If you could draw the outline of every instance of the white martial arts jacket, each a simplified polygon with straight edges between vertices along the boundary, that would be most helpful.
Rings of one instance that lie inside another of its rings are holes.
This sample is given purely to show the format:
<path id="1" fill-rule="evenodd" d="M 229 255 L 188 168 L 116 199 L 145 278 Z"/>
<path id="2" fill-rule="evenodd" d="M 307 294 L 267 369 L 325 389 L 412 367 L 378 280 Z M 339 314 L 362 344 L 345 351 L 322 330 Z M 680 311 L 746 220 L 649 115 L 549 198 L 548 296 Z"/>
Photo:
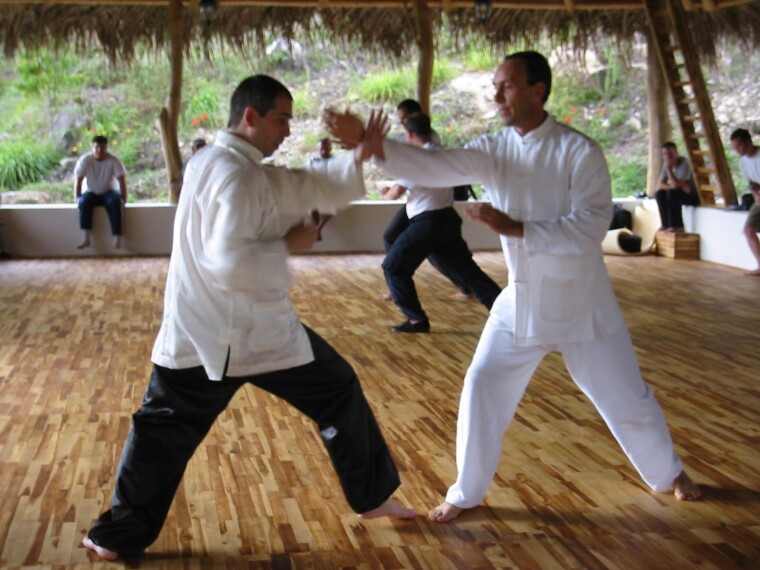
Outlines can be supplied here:
<path id="1" fill-rule="evenodd" d="M 470 143 L 463 149 L 424 150 L 390 140 L 384 142 L 385 161 L 383 165 L 393 175 L 430 186 L 452 186 L 466 184 L 482 184 L 493 206 L 524 224 L 524 238 L 500 236 L 508 268 L 508 285 L 493 305 L 491 313 L 513 331 L 517 346 L 548 345 L 594 340 L 617 330 L 624 322 L 604 265 L 601 242 L 608 229 L 612 212 L 611 186 L 608 168 L 602 152 L 595 142 L 549 116 L 541 126 L 522 137 L 511 127 L 494 136 L 484 136 Z"/>
<path id="2" fill-rule="evenodd" d="M 152 362 L 175 370 L 203 365 L 210 379 L 217 380 L 222 378 L 229 353 L 228 376 L 239 377 L 304 365 L 314 359 L 308 338 L 287 296 L 292 281 L 287 264 L 288 251 L 283 237 L 288 228 L 280 227 L 280 215 L 304 215 L 311 209 L 334 214 L 336 208 L 364 195 L 365 190 L 361 167 L 354 164 L 353 152 L 331 159 L 325 167 L 313 172 L 261 165 L 262 154 L 245 140 L 227 132 L 218 132 L 214 145 L 188 163 L 174 224 L 173 246 L 166 286 L 163 322 L 152 352 Z"/>

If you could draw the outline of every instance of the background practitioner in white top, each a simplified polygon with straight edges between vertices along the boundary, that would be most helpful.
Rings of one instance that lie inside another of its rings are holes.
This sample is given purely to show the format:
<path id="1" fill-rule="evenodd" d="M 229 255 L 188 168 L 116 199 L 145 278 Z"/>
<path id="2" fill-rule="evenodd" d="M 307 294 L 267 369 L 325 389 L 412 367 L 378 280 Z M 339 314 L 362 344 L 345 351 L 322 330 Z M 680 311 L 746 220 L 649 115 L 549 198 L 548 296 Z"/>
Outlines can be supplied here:
<path id="1" fill-rule="evenodd" d="M 754 201 L 750 209 L 743 229 L 746 240 L 757 262 L 757 268 L 745 274 L 752 276 L 760 276 L 760 241 L 757 234 L 760 230 L 760 149 L 753 144 L 750 133 L 745 129 L 736 129 L 731 136 L 731 143 L 734 150 L 741 156 L 740 165 L 743 173 L 748 182 Z"/>
<path id="2" fill-rule="evenodd" d="M 488 310 L 502 290 L 475 262 L 461 231 L 462 220 L 453 208 L 453 190 L 451 186 L 432 188 L 401 180 L 389 190 L 391 199 L 398 199 L 405 191 L 408 195 L 405 209 L 409 224 L 397 237 L 388 251 L 382 265 L 385 276 L 394 301 L 407 318 L 405 322 L 392 328 L 392 332 L 415 333 L 425 333 L 430 331 L 430 322 L 419 300 L 413 278 L 414 273 L 425 259 L 434 256 L 442 272 L 471 291 Z M 432 131 L 429 117 L 422 113 L 414 113 L 406 117 L 404 124 L 407 141 L 418 148 L 433 149 L 441 146 L 432 142 Z"/>

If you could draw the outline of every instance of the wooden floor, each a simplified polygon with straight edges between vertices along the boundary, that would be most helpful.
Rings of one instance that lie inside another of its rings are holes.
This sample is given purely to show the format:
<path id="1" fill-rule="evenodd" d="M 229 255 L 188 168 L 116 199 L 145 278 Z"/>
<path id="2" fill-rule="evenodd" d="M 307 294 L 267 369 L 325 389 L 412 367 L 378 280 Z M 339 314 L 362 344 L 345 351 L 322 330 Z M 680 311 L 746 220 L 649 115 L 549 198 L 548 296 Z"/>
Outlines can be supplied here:
<path id="1" fill-rule="evenodd" d="M 665 410 L 678 450 L 695 480 L 704 486 L 705 500 L 687 504 L 647 491 L 595 412 L 569 378 L 559 358 L 552 354 L 542 363 L 507 434 L 501 466 L 484 505 L 445 526 L 420 517 L 410 522 L 356 519 L 348 507 L 313 426 L 292 409 L 251 388 L 242 388 L 194 456 L 159 540 L 130 568 L 373 569 L 702 569 L 760 568 L 760 280 L 718 265 L 650 257 L 608 258 L 609 270 L 633 336 L 645 377 L 654 387 Z M 109 503 L 116 463 L 147 379 L 151 347 L 160 322 L 167 258 L 8 261 L 0 261 L 0 567 L 70 568 L 111 566 L 92 563 L 79 544 L 90 524 Z M 433 326 L 432 335 L 392 335 L 387 328 L 403 320 L 393 305 L 375 300 L 384 290 L 379 255 L 306 256 L 293 261 L 298 284 L 291 295 L 303 321 L 329 340 L 356 368 L 403 476 L 397 498 L 423 512 L 438 502 L 455 475 L 454 440 L 457 404 L 462 378 L 487 314 L 477 302 L 451 300 L 452 286 L 425 264 L 419 274 L 419 289 Z M 500 283 L 507 279 L 500 252 L 478 253 L 475 259 Z"/>

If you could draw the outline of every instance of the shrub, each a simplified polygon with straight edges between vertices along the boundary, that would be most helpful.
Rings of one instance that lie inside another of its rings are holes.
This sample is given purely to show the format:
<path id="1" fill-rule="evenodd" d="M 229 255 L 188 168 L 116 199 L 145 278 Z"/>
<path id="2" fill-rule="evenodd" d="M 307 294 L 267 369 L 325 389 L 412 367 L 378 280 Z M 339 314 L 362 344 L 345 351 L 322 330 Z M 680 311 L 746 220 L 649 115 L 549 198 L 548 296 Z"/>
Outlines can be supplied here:
<path id="1" fill-rule="evenodd" d="M 465 61 L 464 61 L 466 69 L 470 71 L 491 71 L 495 67 L 491 51 L 487 47 L 483 46 L 477 47 L 469 46 L 465 56 Z"/>
<path id="2" fill-rule="evenodd" d="M 360 98 L 373 102 L 389 101 L 394 102 L 399 101 L 409 96 L 408 94 L 414 92 L 416 84 L 415 79 L 410 70 L 389 70 L 371 74 L 366 77 L 356 88 L 357 94 Z"/>
<path id="3" fill-rule="evenodd" d="M 631 196 L 636 190 L 646 190 L 647 182 L 647 163 L 646 158 L 638 158 L 627 160 L 609 158 L 610 173 L 612 181 L 612 195 L 619 198 Z"/>
<path id="4" fill-rule="evenodd" d="M 27 144 L 23 142 L 4 142 L 0 147 L 0 188 L 14 190 L 25 184 L 38 181 L 48 174 L 58 163 L 59 155 L 52 144 Z"/>

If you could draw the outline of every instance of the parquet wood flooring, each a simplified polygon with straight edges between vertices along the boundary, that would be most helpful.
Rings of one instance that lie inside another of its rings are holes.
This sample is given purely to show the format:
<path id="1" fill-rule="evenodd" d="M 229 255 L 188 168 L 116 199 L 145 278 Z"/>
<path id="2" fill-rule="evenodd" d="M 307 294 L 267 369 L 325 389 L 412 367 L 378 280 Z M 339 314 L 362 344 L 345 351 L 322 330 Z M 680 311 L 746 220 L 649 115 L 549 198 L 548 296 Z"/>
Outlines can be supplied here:
<path id="1" fill-rule="evenodd" d="M 484 504 L 447 525 L 431 523 L 423 515 L 412 521 L 360 520 L 347 507 L 315 429 L 308 420 L 267 394 L 248 387 L 241 389 L 193 457 L 159 540 L 129 568 L 372 569 L 587 569 L 654 570 L 760 568 L 760 279 L 741 276 L 741 271 L 707 263 L 650 256 L 606 260 L 636 345 L 643 372 L 664 407 L 677 448 L 693 478 L 705 488 L 705 500 L 686 504 L 648 490 L 636 475 L 595 410 L 570 380 L 559 357 L 550 354 L 540 367 L 506 436 L 500 469 Z M 91 561 L 78 543 L 95 518 L 109 503 L 116 463 L 150 371 L 150 350 L 160 322 L 167 258 L 11 260 L 0 263 L 0 568 L 79 568 L 124 566 Z M 433 326 L 431 335 L 392 335 L 388 327 L 403 320 L 393 304 L 376 300 L 385 289 L 378 255 L 311 256 L 293 259 L 297 284 L 291 295 L 303 321 L 329 340 L 355 367 L 401 471 L 402 485 L 396 497 L 424 513 L 438 502 L 455 475 L 454 444 L 456 413 L 461 382 L 487 313 L 477 302 L 452 300 L 453 286 L 426 264 L 418 272 L 418 289 Z M 475 258 L 498 283 L 507 280 L 502 257 L 499 252 L 481 252 Z"/>

